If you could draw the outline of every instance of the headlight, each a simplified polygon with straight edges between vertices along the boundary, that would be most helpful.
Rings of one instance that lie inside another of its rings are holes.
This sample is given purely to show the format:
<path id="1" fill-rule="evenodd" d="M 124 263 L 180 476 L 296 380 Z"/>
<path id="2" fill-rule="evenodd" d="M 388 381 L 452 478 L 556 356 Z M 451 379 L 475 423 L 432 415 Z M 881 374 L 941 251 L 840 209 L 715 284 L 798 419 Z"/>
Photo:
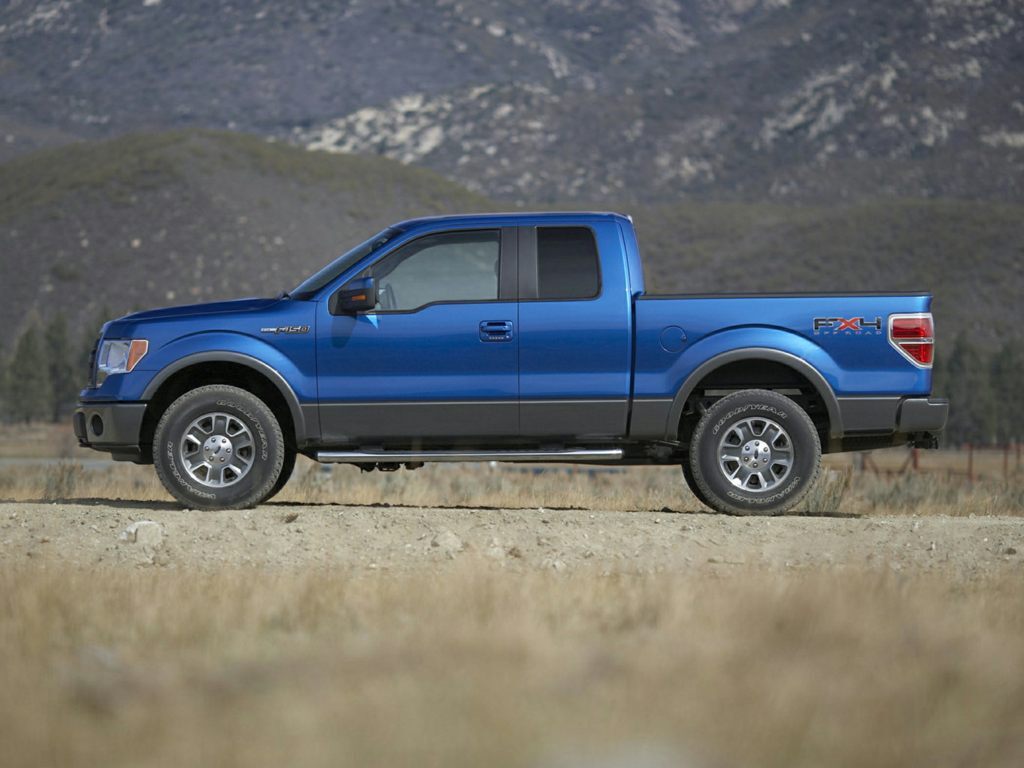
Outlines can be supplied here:
<path id="1" fill-rule="evenodd" d="M 148 351 L 148 340 L 137 339 L 135 340 L 107 340 L 102 342 L 97 357 L 97 374 L 96 383 L 98 387 L 109 374 L 131 372 Z"/>

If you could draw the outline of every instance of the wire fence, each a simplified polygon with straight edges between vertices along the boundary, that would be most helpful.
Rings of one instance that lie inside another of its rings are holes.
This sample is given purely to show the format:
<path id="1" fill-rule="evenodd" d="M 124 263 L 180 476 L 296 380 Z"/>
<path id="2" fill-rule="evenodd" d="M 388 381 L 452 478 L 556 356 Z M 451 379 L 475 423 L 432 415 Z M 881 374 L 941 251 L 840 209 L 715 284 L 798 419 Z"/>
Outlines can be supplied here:
<path id="1" fill-rule="evenodd" d="M 854 470 L 861 473 L 867 473 L 891 478 L 903 475 L 920 473 L 941 475 L 951 478 L 959 478 L 971 483 L 983 480 L 1001 479 L 1007 482 L 1021 474 L 1022 466 L 1022 443 L 1015 442 L 1001 445 L 976 446 L 971 444 L 965 444 L 957 448 L 938 451 L 925 451 L 915 448 L 907 448 L 901 461 L 895 464 L 891 450 L 881 453 L 862 452 L 855 455 Z"/>

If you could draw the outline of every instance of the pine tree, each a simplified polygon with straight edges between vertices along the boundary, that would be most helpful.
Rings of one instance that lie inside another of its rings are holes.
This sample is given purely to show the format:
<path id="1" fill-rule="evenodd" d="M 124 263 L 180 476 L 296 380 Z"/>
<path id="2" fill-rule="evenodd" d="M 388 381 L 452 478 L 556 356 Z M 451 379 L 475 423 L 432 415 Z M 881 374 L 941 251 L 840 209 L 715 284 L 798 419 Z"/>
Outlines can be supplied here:
<path id="1" fill-rule="evenodd" d="M 89 368 L 89 363 L 91 359 L 92 353 L 97 341 L 99 330 L 99 326 L 94 328 L 92 324 L 86 324 L 83 330 L 78 343 L 77 348 L 78 362 L 77 360 L 78 369 L 81 373 L 83 383 L 87 379 L 90 373 Z"/>
<path id="2" fill-rule="evenodd" d="M 1024 396 L 1020 385 L 1024 380 L 1024 340 L 1007 340 L 993 358 L 991 369 L 991 377 L 994 400 L 999 416 L 997 424 L 997 440 L 1002 444 L 1024 440 Z"/>
<path id="3" fill-rule="evenodd" d="M 932 394 L 938 397 L 950 398 L 949 385 L 949 367 L 948 363 L 951 351 L 947 345 L 936 345 L 932 374 Z M 951 444 L 955 443 L 948 427 L 939 435 L 941 447 L 946 448 Z"/>
<path id="4" fill-rule="evenodd" d="M 947 429 L 950 440 L 956 444 L 970 443 L 979 444 L 991 443 L 994 437 L 996 413 L 989 374 L 990 366 L 981 352 L 965 334 L 961 333 L 955 341 L 945 369 L 947 380 L 946 390 L 950 399 L 950 414 Z"/>
<path id="5" fill-rule="evenodd" d="M 63 313 L 58 312 L 45 327 L 45 343 L 49 366 L 51 389 L 51 398 L 50 415 L 54 422 L 59 421 L 65 407 L 75 402 L 78 389 L 80 368 L 69 337 L 68 325 Z"/>
<path id="6" fill-rule="evenodd" d="M 8 359 L 4 349 L 0 349 L 0 419 L 6 419 L 8 410 L 6 400 Z"/>
<path id="7" fill-rule="evenodd" d="M 932 394 L 938 397 L 949 397 L 949 357 L 953 350 L 946 345 L 937 344 L 935 347 L 935 353 L 932 371 Z"/>
<path id="8" fill-rule="evenodd" d="M 79 384 L 84 387 L 90 373 L 89 364 L 93 350 L 95 346 L 103 324 L 110 319 L 110 311 L 104 306 L 91 320 L 85 323 L 78 347 L 78 361 L 76 369 Z"/>
<path id="9" fill-rule="evenodd" d="M 49 365 L 42 333 L 37 320 L 32 320 L 20 337 L 8 362 L 4 385 L 5 410 L 9 419 L 24 422 L 49 418 L 52 414 L 52 392 Z"/>

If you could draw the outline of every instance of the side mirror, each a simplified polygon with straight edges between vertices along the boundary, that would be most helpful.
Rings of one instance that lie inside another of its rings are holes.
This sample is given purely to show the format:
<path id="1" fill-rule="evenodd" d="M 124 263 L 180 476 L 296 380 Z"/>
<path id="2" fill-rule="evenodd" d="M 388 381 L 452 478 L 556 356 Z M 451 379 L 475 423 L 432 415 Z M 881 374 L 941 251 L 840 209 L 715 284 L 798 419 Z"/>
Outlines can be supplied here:
<path id="1" fill-rule="evenodd" d="M 375 282 L 372 277 L 368 277 L 351 281 L 334 293 L 330 300 L 329 309 L 332 315 L 354 314 L 373 310 L 377 303 L 377 296 Z"/>

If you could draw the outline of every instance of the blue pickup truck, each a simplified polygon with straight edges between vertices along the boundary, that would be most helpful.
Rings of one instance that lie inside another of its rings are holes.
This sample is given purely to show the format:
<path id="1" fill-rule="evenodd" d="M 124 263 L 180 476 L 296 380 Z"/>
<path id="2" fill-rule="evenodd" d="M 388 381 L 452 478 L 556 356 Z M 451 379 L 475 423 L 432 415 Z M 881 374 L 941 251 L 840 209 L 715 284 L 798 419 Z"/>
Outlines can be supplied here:
<path id="1" fill-rule="evenodd" d="M 262 503 L 280 490 L 291 475 L 297 456 L 385 471 L 436 461 L 574 462 L 628 465 L 677 465 L 696 498 L 715 510 L 735 514 L 776 514 L 797 504 L 815 479 L 822 453 L 907 444 L 933 448 L 947 418 L 948 402 L 930 397 L 934 325 L 927 293 L 720 295 L 648 295 L 631 218 L 613 213 L 518 213 L 420 218 L 389 226 L 280 296 L 150 310 L 125 316 L 103 326 L 73 425 L 80 444 L 138 463 L 152 463 L 167 490 L 188 508 L 243 508 Z"/>

